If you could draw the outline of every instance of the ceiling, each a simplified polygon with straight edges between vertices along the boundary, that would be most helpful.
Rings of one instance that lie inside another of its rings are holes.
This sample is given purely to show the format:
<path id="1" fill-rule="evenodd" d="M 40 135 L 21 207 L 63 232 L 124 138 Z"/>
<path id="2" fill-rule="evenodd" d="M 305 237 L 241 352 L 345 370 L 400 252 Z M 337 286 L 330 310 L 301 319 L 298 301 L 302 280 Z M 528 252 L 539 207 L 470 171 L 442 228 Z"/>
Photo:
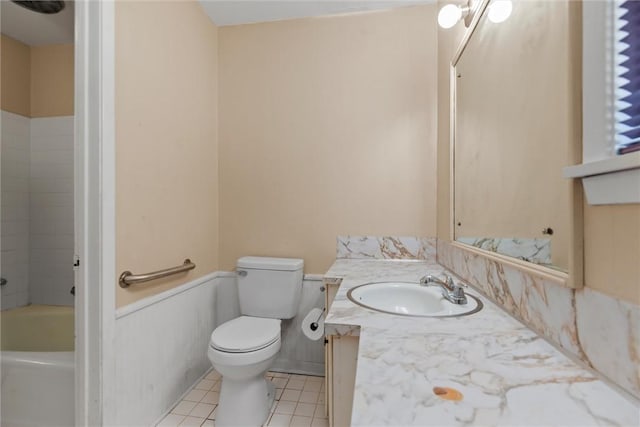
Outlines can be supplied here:
<path id="1" fill-rule="evenodd" d="M 388 9 L 405 6 L 434 3 L 434 0 L 274 0 L 199 0 L 210 19 L 218 26 L 224 26 L 310 17 L 347 13 Z M 0 0 L 1 21 L 0 26 L 2 33 L 31 46 L 53 44 L 74 43 L 74 1 L 66 1 L 66 7 L 60 13 L 48 15 L 32 12 L 8 0 Z M 148 7 L 153 7 L 150 1 Z"/>
<path id="2" fill-rule="evenodd" d="M 218 26 L 223 26 L 282 20 L 306 17 L 312 17 L 355 12 L 390 9 L 398 7 L 414 5 L 435 3 L 435 0 L 343 0 L 339 1 L 333 0 L 208 0 L 199 0 L 211 20 Z"/>
<path id="3" fill-rule="evenodd" d="M 8 0 L 0 0 L 0 6 L 1 20 L 0 24 L 1 32 L 6 35 L 28 45 L 32 46 L 73 43 L 74 39 L 74 5 L 73 1 L 66 1 L 65 8 L 59 13 L 50 15 L 38 13 L 28 10 Z"/>

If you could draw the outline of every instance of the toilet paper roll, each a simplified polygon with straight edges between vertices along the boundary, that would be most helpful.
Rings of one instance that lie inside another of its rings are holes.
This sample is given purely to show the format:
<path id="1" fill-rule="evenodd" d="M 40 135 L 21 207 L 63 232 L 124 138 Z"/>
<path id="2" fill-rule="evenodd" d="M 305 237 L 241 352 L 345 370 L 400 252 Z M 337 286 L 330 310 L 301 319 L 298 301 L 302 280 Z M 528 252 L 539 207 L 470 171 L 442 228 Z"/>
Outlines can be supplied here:
<path id="1" fill-rule="evenodd" d="M 320 339 L 324 336 L 324 321 L 325 317 L 324 314 L 323 309 L 318 308 L 314 308 L 306 315 L 302 323 L 301 329 L 304 335 L 311 340 L 316 341 Z"/>

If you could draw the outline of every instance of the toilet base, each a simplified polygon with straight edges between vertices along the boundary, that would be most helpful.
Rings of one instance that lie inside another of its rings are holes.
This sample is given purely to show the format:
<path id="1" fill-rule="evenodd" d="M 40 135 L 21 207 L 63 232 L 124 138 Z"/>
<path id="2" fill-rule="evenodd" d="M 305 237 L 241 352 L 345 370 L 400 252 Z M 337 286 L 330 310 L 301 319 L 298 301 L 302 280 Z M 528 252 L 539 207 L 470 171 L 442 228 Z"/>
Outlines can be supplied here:
<path id="1" fill-rule="evenodd" d="M 270 381 L 265 379 L 262 373 L 260 375 L 249 379 L 237 380 L 223 377 L 220 393 L 220 398 L 216 414 L 215 423 L 217 427 L 233 427 L 237 426 L 250 427 L 260 427 L 266 422 L 275 396 L 275 385 Z"/>

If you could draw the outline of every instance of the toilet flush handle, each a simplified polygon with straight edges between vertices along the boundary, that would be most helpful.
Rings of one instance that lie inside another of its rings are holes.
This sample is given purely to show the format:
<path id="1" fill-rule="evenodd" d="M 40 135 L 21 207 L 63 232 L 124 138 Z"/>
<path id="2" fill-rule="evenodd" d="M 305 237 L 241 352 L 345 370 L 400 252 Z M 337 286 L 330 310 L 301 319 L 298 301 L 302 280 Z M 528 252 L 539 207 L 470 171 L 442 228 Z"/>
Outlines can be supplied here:
<path id="1" fill-rule="evenodd" d="M 245 270 L 237 270 L 237 274 L 242 277 L 248 276 L 246 275 L 249 273 Z"/>

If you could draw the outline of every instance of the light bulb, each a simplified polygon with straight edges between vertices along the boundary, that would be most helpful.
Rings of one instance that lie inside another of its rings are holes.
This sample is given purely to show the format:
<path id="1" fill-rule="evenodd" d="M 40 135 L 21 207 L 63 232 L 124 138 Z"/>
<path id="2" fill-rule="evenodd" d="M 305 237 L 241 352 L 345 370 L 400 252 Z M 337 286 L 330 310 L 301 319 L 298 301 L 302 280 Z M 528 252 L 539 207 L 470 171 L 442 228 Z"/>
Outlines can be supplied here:
<path id="1" fill-rule="evenodd" d="M 513 6 L 511 0 L 493 0 L 489 6 L 488 17 L 489 20 L 494 23 L 500 23 L 505 21 L 511 15 Z"/>
<path id="2" fill-rule="evenodd" d="M 443 28 L 447 29 L 452 27 L 459 21 L 462 16 L 462 10 L 459 6 L 452 4 L 447 4 L 441 8 L 438 14 L 438 24 Z"/>

